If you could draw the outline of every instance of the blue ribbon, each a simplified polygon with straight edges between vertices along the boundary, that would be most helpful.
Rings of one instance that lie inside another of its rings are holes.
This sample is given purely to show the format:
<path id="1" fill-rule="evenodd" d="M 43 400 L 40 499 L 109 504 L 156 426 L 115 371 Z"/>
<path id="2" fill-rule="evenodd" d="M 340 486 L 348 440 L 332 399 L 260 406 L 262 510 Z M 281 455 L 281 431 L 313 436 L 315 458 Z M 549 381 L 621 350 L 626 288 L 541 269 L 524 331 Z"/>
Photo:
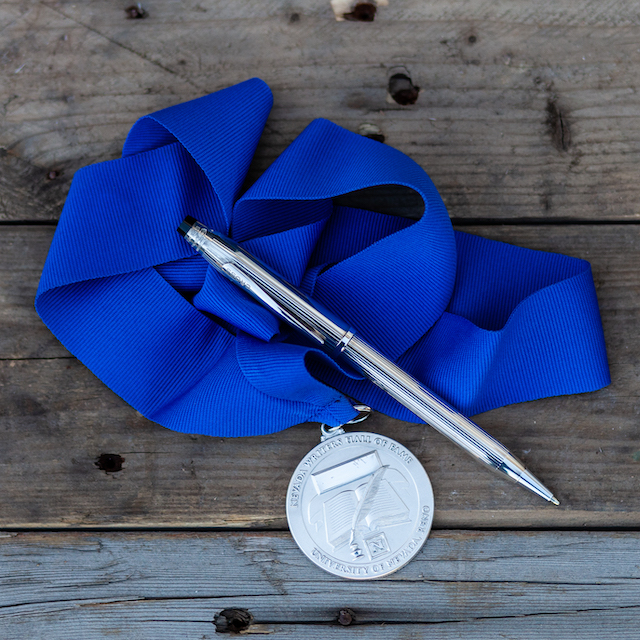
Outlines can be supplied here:
<path id="1" fill-rule="evenodd" d="M 595 390 L 610 383 L 601 324 L 590 265 L 583 260 L 511 246 L 453 230 L 441 198 L 428 176 L 415 162 L 393 148 L 349 132 L 325 120 L 314 120 L 242 197 L 238 197 L 273 101 L 270 90 L 261 80 L 253 79 L 213 94 L 154 113 L 139 120 L 130 131 L 120 159 L 90 166 L 76 172 L 42 275 L 36 298 L 37 313 L 64 345 L 113 390 L 148 418 L 177 431 L 232 436 L 267 434 L 307 420 L 339 425 L 355 416 L 348 396 L 394 417 L 416 422 L 417 418 L 378 389 L 300 339 L 205 263 L 175 230 L 186 214 L 232 237 L 359 330 L 360 334 L 468 416 L 507 404 L 549 396 Z M 418 220 L 333 204 L 334 197 L 376 185 L 401 185 L 417 192 L 424 201 L 424 215 Z"/>

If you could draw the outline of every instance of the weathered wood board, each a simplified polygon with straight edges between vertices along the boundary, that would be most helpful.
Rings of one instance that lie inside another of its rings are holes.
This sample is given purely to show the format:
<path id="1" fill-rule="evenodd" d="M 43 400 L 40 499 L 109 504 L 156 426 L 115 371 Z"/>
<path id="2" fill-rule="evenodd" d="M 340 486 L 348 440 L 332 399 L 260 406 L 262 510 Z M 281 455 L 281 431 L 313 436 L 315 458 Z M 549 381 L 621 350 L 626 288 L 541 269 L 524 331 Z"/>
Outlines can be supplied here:
<path id="1" fill-rule="evenodd" d="M 331 638 L 354 634 L 359 638 L 415 638 L 508 637 L 598 638 L 605 628 L 610 638 L 635 638 L 631 631 L 640 621 L 640 534 L 596 532 L 481 532 L 435 531 L 414 561 L 395 574 L 373 582 L 348 581 L 328 574 L 309 563 L 287 533 L 25 533 L 0 536 L 0 628 L 4 640 L 41 637 L 90 640 L 105 637 L 146 639 L 213 638 L 215 615 L 227 608 L 247 608 L 255 618 L 247 632 L 278 638 Z M 335 623 L 339 610 L 349 607 L 355 614 L 355 623 L 347 629 Z"/>
<path id="2" fill-rule="evenodd" d="M 142 418 L 65 351 L 36 316 L 32 303 L 39 274 L 54 229 L 44 227 L 8 226 L 0 234 L 0 346 L 3 359 L 0 363 L 0 426 L 3 436 L 3 455 L 0 461 L 0 525 L 6 527 L 126 527 L 181 526 L 284 527 L 284 496 L 290 474 L 301 457 L 318 441 L 318 425 L 298 426 L 278 434 L 257 438 L 225 439 L 173 433 Z M 547 399 L 507 407 L 478 416 L 478 422 L 512 449 L 554 490 L 563 504 L 557 509 L 488 472 L 432 430 L 374 415 L 362 428 L 379 431 L 404 442 L 421 458 L 432 478 L 436 494 L 436 527 L 638 527 L 640 523 L 640 493 L 637 489 L 640 463 L 639 377 L 640 373 L 639 302 L 640 229 L 635 225 L 583 225 L 472 227 L 481 235 L 534 248 L 568 253 L 591 261 L 598 290 L 613 379 L 612 386 L 594 393 Z M 125 457 L 124 470 L 111 474 L 99 470 L 93 462 L 104 452 Z"/>
<path id="3" fill-rule="evenodd" d="M 139 116 L 259 75 L 273 88 L 275 104 L 249 177 L 253 181 L 314 117 L 325 117 L 355 132 L 365 122 L 379 127 L 387 143 L 409 154 L 428 171 L 455 218 L 639 219 L 640 184 L 637 179 L 640 131 L 640 27 L 638 2 L 594 2 L 569 0 L 535 3 L 524 0 L 491 3 L 405 0 L 380 9 L 374 23 L 335 22 L 328 0 L 236 2 L 149 0 L 144 20 L 127 20 L 123 4 L 104 1 L 30 1 L 1 4 L 0 18 L 0 220 L 56 220 L 74 171 L 87 163 L 118 157 L 128 129 Z M 403 106 L 387 100 L 388 76 L 402 67 L 421 91 L 416 104 Z"/>

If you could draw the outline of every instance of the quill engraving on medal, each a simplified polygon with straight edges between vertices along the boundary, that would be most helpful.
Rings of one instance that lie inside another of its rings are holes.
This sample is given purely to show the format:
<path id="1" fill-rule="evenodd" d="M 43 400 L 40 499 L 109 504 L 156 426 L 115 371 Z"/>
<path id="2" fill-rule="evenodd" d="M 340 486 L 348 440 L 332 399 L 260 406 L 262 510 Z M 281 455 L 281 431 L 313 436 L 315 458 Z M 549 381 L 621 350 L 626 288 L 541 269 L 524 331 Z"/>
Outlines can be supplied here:
<path id="1" fill-rule="evenodd" d="M 377 451 L 370 451 L 363 455 L 312 475 L 313 484 L 318 495 L 309 503 L 309 523 L 319 530 L 323 530 L 328 544 L 336 551 L 348 545 L 352 556 L 357 559 L 365 555 L 365 549 L 372 558 L 389 548 L 382 528 L 403 524 L 410 521 L 410 511 L 393 485 L 406 486 L 408 481 L 398 470 L 382 464 Z"/>

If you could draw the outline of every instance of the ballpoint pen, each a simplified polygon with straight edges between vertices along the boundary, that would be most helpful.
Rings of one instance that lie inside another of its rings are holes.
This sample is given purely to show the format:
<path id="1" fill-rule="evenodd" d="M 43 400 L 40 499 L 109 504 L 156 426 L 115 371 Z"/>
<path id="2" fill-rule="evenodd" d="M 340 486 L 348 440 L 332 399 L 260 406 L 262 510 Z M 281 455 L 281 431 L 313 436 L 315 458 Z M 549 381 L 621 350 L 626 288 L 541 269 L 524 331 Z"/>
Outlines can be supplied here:
<path id="1" fill-rule="evenodd" d="M 424 421 L 485 465 L 556 505 L 560 504 L 552 493 L 504 446 L 357 335 L 356 331 L 317 302 L 299 291 L 235 242 L 187 216 L 177 229 L 195 250 L 199 252 L 217 271 L 238 285 L 278 317 L 315 342 L 330 355 L 344 359 L 372 382 Z"/>

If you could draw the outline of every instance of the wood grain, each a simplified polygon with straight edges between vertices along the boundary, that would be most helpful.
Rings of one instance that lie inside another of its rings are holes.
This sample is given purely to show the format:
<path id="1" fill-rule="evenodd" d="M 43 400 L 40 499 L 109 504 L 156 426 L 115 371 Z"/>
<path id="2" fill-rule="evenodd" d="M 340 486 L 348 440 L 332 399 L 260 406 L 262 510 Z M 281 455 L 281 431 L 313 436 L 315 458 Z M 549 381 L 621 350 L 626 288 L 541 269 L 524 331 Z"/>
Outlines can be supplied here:
<path id="1" fill-rule="evenodd" d="M 276 101 L 248 179 L 253 181 L 314 117 L 326 117 L 354 132 L 365 122 L 379 126 L 387 143 L 410 155 L 430 174 L 456 218 L 639 219 L 640 185 L 637 180 L 640 132 L 638 1 L 593 3 L 587 0 L 532 3 L 525 0 L 492 3 L 407 0 L 380 9 L 374 23 L 336 22 L 328 2 L 272 0 L 257 3 L 205 1 L 176 3 L 156 0 L 144 20 L 127 20 L 122 6 L 103 0 L 87 2 L 48 1 L 5 4 L 0 15 L 0 220 L 56 220 L 73 172 L 82 165 L 117 157 L 129 127 L 142 115 L 258 75 L 269 82 Z M 422 91 L 415 105 L 403 106 L 387 101 L 388 75 L 402 66 Z"/>
<path id="2" fill-rule="evenodd" d="M 435 531 L 413 562 L 385 579 L 362 583 L 336 578 L 311 565 L 286 533 L 152 533 L 126 534 L 34 533 L 8 534 L 0 538 L 0 627 L 4 640 L 38 637 L 91 640 L 99 638 L 213 638 L 213 617 L 225 608 L 247 608 L 255 618 L 248 632 L 278 638 L 332 638 L 352 634 L 359 638 L 468 637 L 507 637 L 601 638 L 634 638 L 639 619 L 640 573 L 637 560 L 640 549 L 639 533 L 573 532 L 477 532 Z M 355 612 L 356 624 L 347 629 L 336 624 L 337 612 L 347 606 Z"/>
<path id="3" fill-rule="evenodd" d="M 11 226 L 0 227 L 0 359 L 27 358 L 70 357 L 70 355 L 47 329 L 35 312 L 34 301 L 40 276 L 55 229 L 53 226 Z"/>
<path id="4" fill-rule="evenodd" d="M 173 433 L 144 419 L 109 390 L 61 347 L 36 316 L 32 306 L 38 275 L 53 232 L 52 228 L 9 226 L 0 233 L 0 344 L 4 360 L 0 361 L 0 427 L 4 450 L 0 465 L 0 527 L 180 527 L 285 527 L 283 498 L 290 474 L 301 457 L 318 441 L 318 425 L 299 426 L 274 435 L 256 438 L 228 439 Z M 613 379 L 612 386 L 594 393 L 546 399 L 498 409 L 476 417 L 478 422 L 522 458 L 556 493 L 563 505 L 556 509 L 489 473 L 433 431 L 375 415 L 363 427 L 401 440 L 423 460 L 436 490 L 436 527 L 636 527 L 640 525 L 640 497 L 637 486 L 640 461 L 638 403 L 640 367 L 639 302 L 640 228 L 634 225 L 474 226 L 475 233 L 525 246 L 568 253 L 591 261 L 598 290 Z M 103 452 L 124 456 L 124 470 L 110 475 L 98 469 L 93 462 Z"/>

